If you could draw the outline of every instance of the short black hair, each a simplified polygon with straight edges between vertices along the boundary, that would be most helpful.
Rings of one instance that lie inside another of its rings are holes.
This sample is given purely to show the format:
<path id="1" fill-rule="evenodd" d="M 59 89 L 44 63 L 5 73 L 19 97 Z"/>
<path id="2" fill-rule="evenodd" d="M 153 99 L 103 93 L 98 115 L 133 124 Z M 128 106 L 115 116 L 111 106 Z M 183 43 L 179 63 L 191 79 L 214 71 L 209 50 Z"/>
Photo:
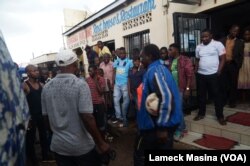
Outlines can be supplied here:
<path id="1" fill-rule="evenodd" d="M 103 44 L 103 42 L 101 41 L 96 42 L 99 43 Z"/>
<path id="2" fill-rule="evenodd" d="M 248 27 L 245 27 L 243 32 L 245 33 L 246 31 L 250 31 L 250 26 L 246 26 Z"/>
<path id="3" fill-rule="evenodd" d="M 176 48 L 179 52 L 180 48 L 179 44 L 175 43 L 171 43 L 173 44 L 170 44 L 169 48 L 172 47 Z"/>
<path id="4" fill-rule="evenodd" d="M 86 46 L 84 50 L 86 51 L 92 49 L 91 46 L 87 45 Z"/>
<path id="5" fill-rule="evenodd" d="M 202 33 L 207 32 L 211 34 L 213 34 L 212 30 L 210 29 L 206 29 L 208 28 L 204 29 L 200 32 Z"/>
<path id="6" fill-rule="evenodd" d="M 147 56 L 151 55 L 151 60 L 154 61 L 160 59 L 160 51 L 158 47 L 159 46 L 157 46 L 154 44 L 150 44 L 146 46 L 143 48 L 144 55 L 145 54 Z"/>
<path id="7" fill-rule="evenodd" d="M 237 24 L 233 24 L 230 28 L 230 30 L 234 28 L 239 27 L 239 28 L 241 27 Z"/>
<path id="8" fill-rule="evenodd" d="M 139 55 L 135 55 L 132 57 L 133 61 L 140 60 L 140 56 Z"/>
<path id="9" fill-rule="evenodd" d="M 88 69 L 93 68 L 91 69 L 97 70 L 97 66 L 93 64 L 89 65 Z"/>
<path id="10" fill-rule="evenodd" d="M 121 50 L 126 51 L 125 47 L 120 47 L 119 50 Z"/>
<path id="11" fill-rule="evenodd" d="M 162 47 L 161 46 L 160 51 L 165 50 L 167 52 L 168 51 L 167 47 Z"/>
<path id="12" fill-rule="evenodd" d="M 140 53 L 140 49 L 138 48 L 134 48 L 133 51 L 133 53 L 139 54 Z"/>

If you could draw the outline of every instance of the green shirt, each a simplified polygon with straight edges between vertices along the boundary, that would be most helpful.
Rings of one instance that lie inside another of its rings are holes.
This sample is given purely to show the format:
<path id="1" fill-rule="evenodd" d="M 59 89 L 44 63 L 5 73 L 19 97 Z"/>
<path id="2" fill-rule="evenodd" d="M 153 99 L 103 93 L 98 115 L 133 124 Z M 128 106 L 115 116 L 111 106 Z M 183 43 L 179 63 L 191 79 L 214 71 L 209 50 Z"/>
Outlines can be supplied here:
<path id="1" fill-rule="evenodd" d="M 171 67 L 171 70 L 173 77 L 177 84 L 178 86 L 178 58 L 174 58 L 176 59 L 173 59 Z"/>

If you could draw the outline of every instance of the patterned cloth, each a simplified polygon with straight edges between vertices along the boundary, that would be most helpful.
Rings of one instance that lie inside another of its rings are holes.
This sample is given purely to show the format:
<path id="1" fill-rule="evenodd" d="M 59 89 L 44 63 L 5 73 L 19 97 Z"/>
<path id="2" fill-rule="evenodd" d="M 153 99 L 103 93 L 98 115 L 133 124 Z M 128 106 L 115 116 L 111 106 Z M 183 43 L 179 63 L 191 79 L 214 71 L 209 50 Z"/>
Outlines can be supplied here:
<path id="1" fill-rule="evenodd" d="M 10 166 L 15 164 L 19 166 L 23 166 L 25 161 L 23 155 L 24 157 L 24 148 L 25 134 L 25 130 L 28 124 L 29 116 L 29 112 L 28 107 L 24 93 L 21 87 L 21 83 L 18 74 L 17 69 L 12 60 L 9 52 L 0 31 L 0 166 Z"/>
<path id="2" fill-rule="evenodd" d="M 89 77 L 86 80 L 87 83 L 89 87 L 91 92 L 92 100 L 93 104 L 100 104 L 104 103 L 104 96 L 99 94 L 97 88 L 97 87 L 93 78 Z M 104 89 L 105 87 L 105 81 L 103 77 L 99 77 L 98 79 L 98 83 L 101 89 Z"/>
<path id="3" fill-rule="evenodd" d="M 244 52 L 244 58 L 242 66 L 240 69 L 239 73 L 238 84 L 238 89 L 250 89 L 250 43 L 245 43 Z"/>

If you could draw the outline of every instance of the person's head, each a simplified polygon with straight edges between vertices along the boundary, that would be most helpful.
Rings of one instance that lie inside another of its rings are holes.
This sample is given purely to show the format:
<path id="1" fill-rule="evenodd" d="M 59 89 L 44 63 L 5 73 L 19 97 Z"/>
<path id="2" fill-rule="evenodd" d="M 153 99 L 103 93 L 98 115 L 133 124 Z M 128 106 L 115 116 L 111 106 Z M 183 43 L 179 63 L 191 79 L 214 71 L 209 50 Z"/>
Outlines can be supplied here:
<path id="1" fill-rule="evenodd" d="M 167 47 L 162 47 L 160 50 L 161 59 L 163 60 L 167 60 L 168 58 L 168 51 Z"/>
<path id="2" fill-rule="evenodd" d="M 99 57 L 95 57 L 94 60 L 94 65 L 99 66 L 100 65 L 100 61 Z"/>
<path id="3" fill-rule="evenodd" d="M 138 55 L 134 56 L 133 57 L 133 63 L 134 67 L 139 68 L 140 66 L 140 56 Z"/>
<path id="4" fill-rule="evenodd" d="M 96 76 L 97 72 L 97 66 L 95 65 L 90 65 L 88 68 L 89 76 L 93 78 Z"/>
<path id="5" fill-rule="evenodd" d="M 103 60 L 105 64 L 108 64 L 110 61 L 110 54 L 105 53 L 103 56 Z"/>
<path id="6" fill-rule="evenodd" d="M 119 50 L 119 58 L 123 60 L 124 59 L 126 58 L 126 52 L 125 47 L 121 47 Z"/>
<path id="7" fill-rule="evenodd" d="M 15 61 L 14 64 L 17 70 L 19 70 L 19 67 L 17 63 Z"/>
<path id="8" fill-rule="evenodd" d="M 97 70 L 97 74 L 102 77 L 104 77 L 104 72 L 102 68 L 98 68 Z"/>
<path id="9" fill-rule="evenodd" d="M 134 57 L 135 56 L 139 56 L 140 52 L 141 51 L 137 48 L 134 48 L 132 51 L 132 56 Z"/>
<path id="10" fill-rule="evenodd" d="M 229 37 L 234 38 L 238 36 L 240 29 L 241 28 L 237 25 L 232 25 L 229 31 Z"/>
<path id="11" fill-rule="evenodd" d="M 170 43 L 169 50 L 169 56 L 173 57 L 171 58 L 177 58 L 175 57 L 179 56 L 179 54 L 180 50 L 179 52 L 180 48 L 179 45 L 176 43 L 172 43 L 171 45 Z"/>
<path id="12" fill-rule="evenodd" d="M 142 51 L 140 57 L 141 55 L 142 61 L 142 63 L 145 68 L 149 67 L 147 66 L 149 65 L 153 62 L 160 59 L 160 51 L 158 47 L 154 44 L 150 44 L 146 46 L 145 46 Z"/>
<path id="13" fill-rule="evenodd" d="M 102 49 L 104 45 L 102 41 L 98 41 L 97 44 L 98 48 Z"/>
<path id="14" fill-rule="evenodd" d="M 78 59 L 76 53 L 69 49 L 65 50 L 63 50 L 59 51 L 59 52 L 56 56 L 56 60 L 55 60 L 57 65 L 60 69 L 61 73 L 66 73 L 77 74 L 78 70 Z"/>
<path id="15" fill-rule="evenodd" d="M 25 70 L 27 74 L 27 75 L 29 78 L 30 79 L 38 79 L 40 76 L 39 71 L 37 67 L 33 65 L 30 65 L 26 66 Z"/>
<path id="16" fill-rule="evenodd" d="M 115 55 L 119 58 L 120 58 L 120 48 L 117 48 L 115 51 Z"/>
<path id="17" fill-rule="evenodd" d="M 209 29 L 204 29 L 201 34 L 201 40 L 204 45 L 206 45 L 210 43 L 212 39 L 212 31 Z"/>
<path id="18" fill-rule="evenodd" d="M 85 50 L 87 54 L 91 51 L 91 47 L 87 45 L 86 44 Z"/>
<path id="19" fill-rule="evenodd" d="M 53 72 L 52 71 L 48 71 L 48 76 L 49 78 L 53 78 Z"/>
<path id="20" fill-rule="evenodd" d="M 243 36 L 245 42 L 250 42 L 250 27 L 246 27 L 248 28 L 245 28 Z"/>

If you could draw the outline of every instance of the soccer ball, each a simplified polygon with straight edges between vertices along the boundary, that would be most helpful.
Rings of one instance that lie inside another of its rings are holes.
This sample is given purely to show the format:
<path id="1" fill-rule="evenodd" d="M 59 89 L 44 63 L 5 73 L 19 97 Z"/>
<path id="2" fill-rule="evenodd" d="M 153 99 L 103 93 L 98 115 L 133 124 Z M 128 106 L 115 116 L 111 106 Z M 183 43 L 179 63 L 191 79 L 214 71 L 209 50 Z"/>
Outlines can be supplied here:
<path id="1" fill-rule="evenodd" d="M 157 93 L 151 93 L 146 99 L 146 108 L 149 114 L 153 115 L 154 116 L 158 116 L 158 111 L 159 113 L 158 107 L 159 103 L 159 99 L 156 94 Z"/>

